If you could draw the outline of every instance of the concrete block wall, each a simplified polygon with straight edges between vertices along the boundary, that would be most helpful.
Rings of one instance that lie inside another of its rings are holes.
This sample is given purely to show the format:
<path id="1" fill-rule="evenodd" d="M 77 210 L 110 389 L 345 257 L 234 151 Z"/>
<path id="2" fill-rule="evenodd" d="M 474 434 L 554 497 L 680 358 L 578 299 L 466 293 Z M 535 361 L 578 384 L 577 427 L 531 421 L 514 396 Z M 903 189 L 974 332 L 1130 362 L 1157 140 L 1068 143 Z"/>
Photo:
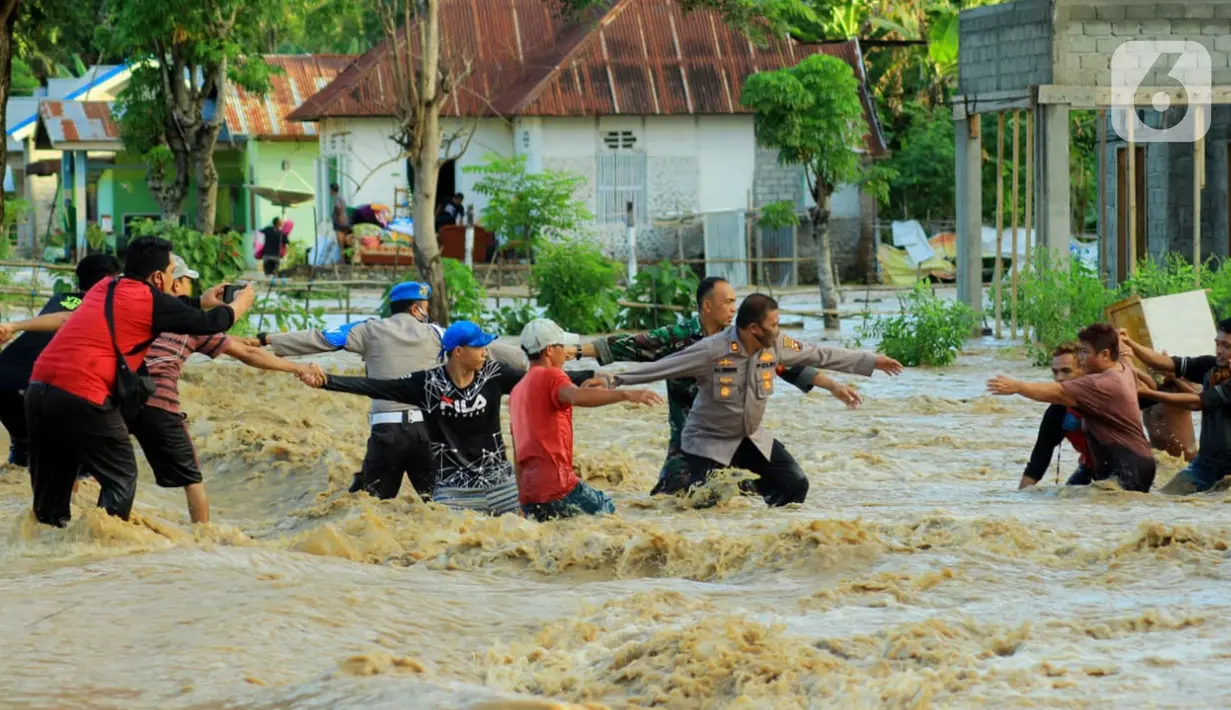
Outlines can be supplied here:
<path id="1" fill-rule="evenodd" d="M 788 201 L 802 207 L 804 186 L 802 168 L 798 166 L 784 166 L 779 163 L 776 151 L 758 149 L 755 158 L 755 167 L 753 187 L 755 206 L 761 206 L 780 201 Z"/>
<path id="2" fill-rule="evenodd" d="M 1052 0 L 1016 0 L 1011 2 L 963 11 L 959 19 L 959 93 L 967 96 L 986 92 L 1024 90 L 1031 85 L 1052 84 L 1053 36 Z"/>
<path id="3" fill-rule="evenodd" d="M 1118 47 L 1128 40 L 1194 41 L 1204 46 L 1211 55 L 1214 85 L 1231 86 L 1231 3 L 1226 0 L 1193 0 L 1189 2 L 1126 0 L 1056 0 L 1055 17 L 1055 83 L 1079 86 L 1111 86 L 1111 60 Z M 1157 61 L 1156 55 L 1127 55 L 1143 68 L 1152 68 L 1143 84 L 1169 87 L 1175 80 L 1166 76 L 1172 69 L 1172 62 Z"/>
<path id="4" fill-rule="evenodd" d="M 1146 188 L 1147 253 L 1152 259 L 1161 259 L 1171 252 L 1179 252 L 1191 261 L 1193 254 L 1192 230 L 1193 168 L 1193 149 L 1191 143 L 1154 143 L 1145 145 L 1145 164 Z M 1231 217 L 1228 213 L 1228 142 L 1231 138 L 1231 105 L 1213 106 L 1211 128 L 1205 144 L 1206 184 L 1202 192 L 1202 260 L 1214 255 L 1227 257 L 1231 246 Z M 1117 193 L 1117 152 L 1125 143 L 1109 139 L 1106 164 L 1102 173 L 1107 187 L 1104 233 L 1107 237 L 1107 263 L 1114 283 L 1118 261 L 1118 203 L 1128 197 Z M 1147 124 L 1156 125 L 1160 119 L 1147 117 Z"/>

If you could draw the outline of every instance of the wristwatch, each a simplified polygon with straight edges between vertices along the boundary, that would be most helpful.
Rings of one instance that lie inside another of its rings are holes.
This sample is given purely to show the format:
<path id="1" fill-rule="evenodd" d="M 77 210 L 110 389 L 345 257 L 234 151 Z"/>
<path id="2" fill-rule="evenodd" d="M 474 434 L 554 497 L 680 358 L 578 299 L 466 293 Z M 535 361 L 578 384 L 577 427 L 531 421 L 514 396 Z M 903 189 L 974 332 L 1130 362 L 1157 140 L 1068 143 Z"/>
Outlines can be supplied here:
<path id="1" fill-rule="evenodd" d="M 583 357 L 582 349 L 579 345 L 576 350 L 575 356 L 575 360 L 580 361 Z"/>
<path id="2" fill-rule="evenodd" d="M 268 346 L 267 337 L 267 333 L 263 332 L 259 332 L 256 337 L 259 343 L 262 347 Z"/>

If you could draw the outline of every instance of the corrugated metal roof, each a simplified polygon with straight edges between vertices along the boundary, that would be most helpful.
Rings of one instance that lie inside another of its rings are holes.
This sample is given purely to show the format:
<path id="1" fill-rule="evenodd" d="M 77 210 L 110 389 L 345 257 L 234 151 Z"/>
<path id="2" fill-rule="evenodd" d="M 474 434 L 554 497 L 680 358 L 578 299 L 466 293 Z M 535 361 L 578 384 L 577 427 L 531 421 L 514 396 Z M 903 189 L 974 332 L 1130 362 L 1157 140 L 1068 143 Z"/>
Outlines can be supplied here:
<path id="1" fill-rule="evenodd" d="M 356 58 L 344 55 L 265 55 L 266 62 L 282 69 L 283 73 L 271 77 L 271 87 L 266 96 L 256 96 L 237 86 L 226 101 L 225 120 L 229 131 L 236 136 L 265 139 L 291 139 L 316 135 L 315 125 L 285 120 L 288 115 L 345 69 Z"/>
<path id="2" fill-rule="evenodd" d="M 745 79 L 753 73 L 792 66 L 808 54 L 825 53 L 845 60 L 863 84 L 867 82 L 857 41 L 803 45 L 786 38 L 756 46 L 747 36 L 729 26 L 718 11 L 695 10 L 686 14 L 675 0 L 621 0 L 581 22 L 563 23 L 557 10 L 541 0 L 443 0 L 441 9 L 444 55 L 471 60 L 471 75 L 444 107 L 443 115 L 507 116 L 687 115 L 745 113 L 738 100 Z M 366 117 L 395 115 L 388 41 L 362 57 L 292 114 L 290 120 L 309 121 L 327 117 Z M 876 156 L 885 153 L 885 147 L 866 86 L 860 87 L 868 128 L 868 150 Z"/>
<path id="3" fill-rule="evenodd" d="M 113 144 L 118 146 L 121 142 L 117 124 L 112 120 L 110 102 L 88 102 L 45 99 L 40 102 L 39 112 L 53 148 L 57 148 L 64 144 Z"/>

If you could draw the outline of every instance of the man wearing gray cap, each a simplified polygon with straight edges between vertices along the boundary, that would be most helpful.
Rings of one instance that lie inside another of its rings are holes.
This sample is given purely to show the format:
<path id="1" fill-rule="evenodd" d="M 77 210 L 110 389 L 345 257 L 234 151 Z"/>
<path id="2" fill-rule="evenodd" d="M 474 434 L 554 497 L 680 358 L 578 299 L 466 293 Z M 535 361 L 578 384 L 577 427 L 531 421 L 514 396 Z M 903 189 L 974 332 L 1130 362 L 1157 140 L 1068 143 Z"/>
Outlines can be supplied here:
<path id="1" fill-rule="evenodd" d="M 877 369 L 896 376 L 903 366 L 887 356 L 800 343 L 778 331 L 779 314 L 777 301 L 763 294 L 751 294 L 740 305 L 734 326 L 661 360 L 637 367 L 615 376 L 613 385 L 640 384 L 671 378 L 695 377 L 698 384 L 697 400 L 688 415 L 682 433 L 682 446 L 692 487 L 704 482 L 713 470 L 730 467 L 745 469 L 759 475 L 753 486 L 771 507 L 804 502 L 809 488 L 808 477 L 782 444 L 760 427 L 767 403 L 773 392 L 778 364 L 790 367 L 801 365 L 871 376 Z"/>
<path id="2" fill-rule="evenodd" d="M 270 345 L 278 356 L 298 356 L 346 350 L 363 357 L 366 377 L 377 379 L 395 379 L 440 365 L 443 329 L 428 321 L 428 300 L 431 294 L 430 284 L 403 281 L 390 291 L 390 317 L 353 322 L 324 331 L 313 330 L 290 333 L 259 333 L 256 340 L 261 346 Z M 436 484 L 430 438 L 422 411 L 413 404 L 374 398 L 369 415 L 370 434 L 362 467 L 350 487 L 351 493 L 363 489 L 382 499 L 395 498 L 401 488 L 403 473 L 407 474 L 420 497 L 428 501 Z M 489 351 L 494 359 L 521 366 L 525 359 L 510 348 L 493 343 Z"/>
<path id="3" fill-rule="evenodd" d="M 616 390 L 577 387 L 563 370 L 563 363 L 573 357 L 580 341 L 576 334 L 566 332 L 550 319 L 538 319 L 526 325 L 520 337 L 520 345 L 531 361 L 531 367 L 510 394 L 511 431 L 513 435 L 520 503 L 525 514 L 540 521 L 583 514 L 614 513 L 615 507 L 609 496 L 579 480 L 573 469 L 573 440 L 572 407 L 598 407 L 625 401 L 651 405 L 663 403 L 661 397 L 649 390 Z"/>

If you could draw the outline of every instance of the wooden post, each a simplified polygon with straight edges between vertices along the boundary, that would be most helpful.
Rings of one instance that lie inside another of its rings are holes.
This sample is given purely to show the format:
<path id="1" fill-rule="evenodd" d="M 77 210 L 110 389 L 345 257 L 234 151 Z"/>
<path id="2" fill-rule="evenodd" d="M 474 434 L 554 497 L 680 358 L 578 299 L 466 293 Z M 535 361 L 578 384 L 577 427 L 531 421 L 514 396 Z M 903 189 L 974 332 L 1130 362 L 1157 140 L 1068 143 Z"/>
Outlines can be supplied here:
<path id="1" fill-rule="evenodd" d="M 1026 111 L 1025 148 L 1025 204 L 1024 213 L 1025 249 L 1025 267 L 1029 268 L 1033 250 L 1035 246 L 1033 236 L 1034 174 L 1033 108 Z"/>
<path id="2" fill-rule="evenodd" d="M 1136 119 L 1135 106 L 1130 109 L 1133 114 L 1126 119 L 1127 147 L 1127 179 L 1128 201 L 1127 211 L 1128 217 L 1128 258 L 1130 275 L 1135 275 L 1137 267 L 1136 238 L 1137 227 L 1136 220 L 1137 199 L 1136 182 L 1136 156 L 1133 125 Z"/>
<path id="3" fill-rule="evenodd" d="M 1003 110 L 998 115 L 996 178 L 996 252 L 994 266 L 993 285 L 995 320 L 995 337 L 999 340 L 1002 336 L 1002 291 L 1003 271 L 1002 256 L 1004 217 L 1003 212 L 1003 189 L 1004 135 L 1005 119 Z"/>
<path id="4" fill-rule="evenodd" d="M 1019 256 L 1018 227 L 1018 201 L 1019 183 L 1018 179 L 1019 159 L 1019 143 L 1020 111 L 1014 111 L 1013 120 L 1012 159 L 1012 182 L 1011 207 L 1012 211 L 1011 228 L 1011 301 L 1012 305 L 1011 322 L 1011 337 L 1016 339 L 1018 332 L 1017 324 Z"/>
<path id="5" fill-rule="evenodd" d="M 1194 192 L 1193 219 L 1193 239 L 1194 247 L 1193 262 L 1196 288 L 1200 288 L 1200 283 L 1202 261 L 1201 256 L 1201 221 L 1202 213 L 1201 196 L 1204 179 L 1204 136 L 1194 141 L 1193 168 L 1193 188 Z M 1199 131 L 1202 124 L 1201 105 L 1193 105 L 1195 124 Z"/>
<path id="6" fill-rule="evenodd" d="M 1106 151 L 1106 109 L 1099 109 L 1098 116 L 1099 164 L 1098 193 L 1098 208 L 1099 274 L 1106 284 L 1107 272 L 1106 195 L 1106 184 L 1108 176 L 1108 169 Z"/>

